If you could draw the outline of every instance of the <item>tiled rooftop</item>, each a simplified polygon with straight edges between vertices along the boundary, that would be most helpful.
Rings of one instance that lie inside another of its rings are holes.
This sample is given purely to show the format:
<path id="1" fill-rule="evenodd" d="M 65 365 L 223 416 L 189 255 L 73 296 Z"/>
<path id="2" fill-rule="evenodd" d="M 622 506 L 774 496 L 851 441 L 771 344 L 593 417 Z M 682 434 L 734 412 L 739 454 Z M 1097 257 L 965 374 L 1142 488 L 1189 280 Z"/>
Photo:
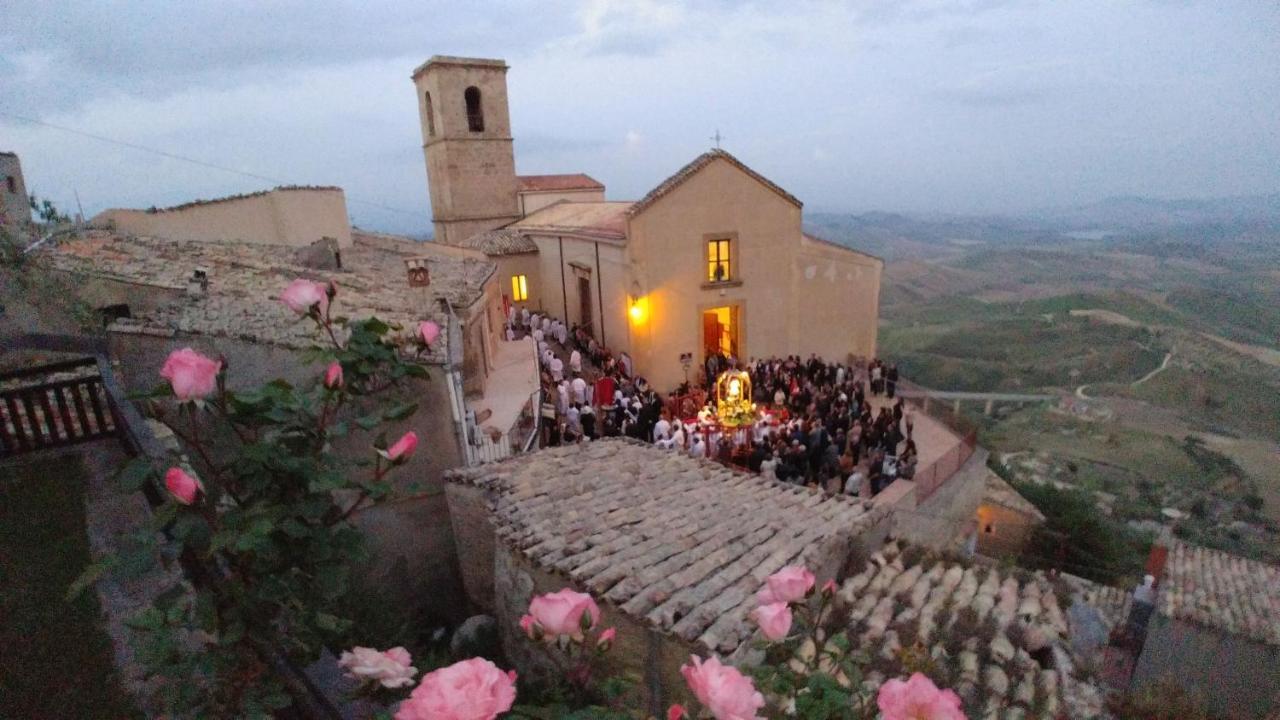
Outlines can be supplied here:
<path id="1" fill-rule="evenodd" d="M 517 175 L 518 191 L 523 192 L 546 192 L 576 190 L 598 190 L 603 191 L 606 186 L 586 174 L 578 173 L 576 174 L 527 175 Z"/>
<path id="2" fill-rule="evenodd" d="M 1175 541 L 1171 545 L 1158 595 L 1158 609 L 1162 615 L 1245 636 L 1251 639 L 1273 645 L 1280 645 L 1280 568 L 1208 548 Z"/>
<path id="3" fill-rule="evenodd" d="M 588 202 L 576 202 L 560 201 L 539 210 L 508 226 L 509 229 L 579 232 L 615 239 L 625 239 L 627 212 L 633 203 L 608 201 Z"/>
<path id="4" fill-rule="evenodd" d="M 248 243 L 172 241 L 146 237 L 126 238 L 99 232 L 59 243 L 46 250 L 55 269 L 184 292 L 156 310 L 117 322 L 121 330 L 178 331 L 244 339 L 293 347 L 308 347 L 317 341 L 315 324 L 300 320 L 277 299 L 281 291 L 293 279 L 333 280 L 338 285 L 337 313 L 353 318 L 376 317 L 409 326 L 419 320 L 432 319 L 444 325 L 444 317 L 435 298 L 447 298 L 456 307 L 466 307 L 482 296 L 484 284 L 495 268 L 487 261 L 443 257 L 406 242 L 403 253 L 358 242 L 342 250 L 343 270 L 318 270 L 295 262 L 293 248 Z M 425 294 L 409 290 L 404 259 L 427 255 L 431 284 Z M 186 296 L 187 281 L 197 267 L 208 271 L 208 291 L 203 297 Z"/>
<path id="5" fill-rule="evenodd" d="M 1096 688 L 1076 682 L 1063 666 L 1071 662 L 1065 641 L 1069 634 L 1068 620 L 1051 585 L 1043 576 L 976 565 L 968 567 L 891 543 L 871 556 L 863 571 L 843 582 L 837 596 L 850 606 L 849 638 L 873 655 L 873 668 L 897 668 L 891 663 L 899 649 L 919 641 L 939 666 L 954 675 L 943 680 L 973 706 L 981 708 L 981 717 L 1097 717 L 1103 699 Z M 1055 663 L 1044 668 L 1031 655 L 1042 647 L 1051 649 Z"/>
<path id="6" fill-rule="evenodd" d="M 748 615 L 755 605 L 755 594 L 770 574 L 789 564 L 819 565 L 825 554 L 846 552 L 851 542 L 887 514 L 858 501 L 782 484 L 630 440 L 612 439 L 541 451 L 491 465 L 452 471 L 449 480 L 479 486 L 488 493 L 498 538 L 546 569 L 564 574 L 629 615 L 662 631 L 723 653 L 731 653 L 756 630 Z"/>
<path id="7" fill-rule="evenodd" d="M 461 246 L 481 251 L 490 256 L 510 255 L 537 252 L 538 248 L 534 241 L 522 233 L 520 229 L 508 227 L 481 232 L 474 235 L 462 242 Z"/>

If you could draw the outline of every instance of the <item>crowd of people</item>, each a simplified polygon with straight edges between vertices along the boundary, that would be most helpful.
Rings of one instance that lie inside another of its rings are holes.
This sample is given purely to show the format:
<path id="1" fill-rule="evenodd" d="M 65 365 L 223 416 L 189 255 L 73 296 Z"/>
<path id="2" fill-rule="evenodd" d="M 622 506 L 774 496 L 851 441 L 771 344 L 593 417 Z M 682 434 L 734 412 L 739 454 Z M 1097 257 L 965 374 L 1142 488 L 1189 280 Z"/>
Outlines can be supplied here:
<path id="1" fill-rule="evenodd" d="M 507 339 L 531 335 L 538 348 L 543 386 L 542 445 L 553 446 L 623 435 L 695 457 L 706 457 L 781 481 L 820 487 L 828 492 L 873 496 L 898 478 L 913 479 L 919 458 L 912 432 L 913 421 L 901 398 L 897 397 L 898 369 L 879 360 L 850 364 L 828 363 L 815 356 L 753 359 L 740 367 L 751 377 L 752 397 L 761 412 L 753 425 L 731 428 L 720 425 L 706 397 L 718 373 L 740 366 L 735 358 L 713 354 L 706 362 L 705 389 L 684 384 L 663 396 L 634 374 L 629 357 L 609 351 L 584 330 L 553 317 L 524 310 L 508 315 Z"/>

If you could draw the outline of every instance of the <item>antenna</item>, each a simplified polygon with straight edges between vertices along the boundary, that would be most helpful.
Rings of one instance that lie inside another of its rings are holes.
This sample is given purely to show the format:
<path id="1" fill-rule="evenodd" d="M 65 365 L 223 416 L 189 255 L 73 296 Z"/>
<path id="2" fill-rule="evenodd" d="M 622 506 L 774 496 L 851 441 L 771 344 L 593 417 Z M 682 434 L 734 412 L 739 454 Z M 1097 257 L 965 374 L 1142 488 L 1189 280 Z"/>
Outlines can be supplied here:
<path id="1" fill-rule="evenodd" d="M 716 127 L 715 134 L 710 138 L 714 141 L 716 150 L 721 148 L 721 142 L 724 138 Z"/>

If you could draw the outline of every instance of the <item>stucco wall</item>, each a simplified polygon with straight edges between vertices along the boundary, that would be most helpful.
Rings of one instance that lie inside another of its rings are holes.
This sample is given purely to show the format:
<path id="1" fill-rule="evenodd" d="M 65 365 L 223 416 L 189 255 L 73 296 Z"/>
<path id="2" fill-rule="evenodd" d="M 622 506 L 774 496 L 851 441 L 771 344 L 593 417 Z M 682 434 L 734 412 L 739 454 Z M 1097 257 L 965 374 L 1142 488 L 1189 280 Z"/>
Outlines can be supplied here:
<path id="1" fill-rule="evenodd" d="M 630 345 L 626 314 L 627 280 L 625 248 L 618 242 L 594 240 L 572 236 L 531 235 L 540 250 L 537 255 L 539 290 L 543 308 L 556 317 L 564 318 L 570 325 L 582 323 L 579 282 L 575 266 L 588 269 L 590 276 L 592 317 L 595 337 L 614 351 L 627 351 Z M 599 252 L 599 263 L 597 268 L 597 247 Z M 603 333 L 600 324 L 603 320 Z"/>
<path id="2" fill-rule="evenodd" d="M 852 357 L 874 357 L 876 352 L 881 274 L 884 262 L 876 258 L 848 252 L 824 243 L 802 238 L 792 264 L 793 291 L 790 296 L 796 320 L 791 326 L 795 332 L 795 353 L 805 355 L 812 353 L 833 361 L 847 361 Z"/>
<path id="3" fill-rule="evenodd" d="M 628 250 L 633 275 L 649 306 L 645 321 L 632 324 L 632 344 L 638 368 L 660 388 L 673 387 L 685 378 L 678 357 L 691 352 L 699 363 L 704 358 L 702 310 L 737 304 L 740 318 L 739 341 L 741 359 L 815 352 L 832 359 L 873 354 L 875 346 L 881 261 L 801 238 L 801 209 L 726 161 L 718 158 L 630 220 Z M 707 285 L 706 241 L 718 237 L 731 237 L 733 284 Z"/>
<path id="4" fill-rule="evenodd" d="M 520 308 L 527 308 L 532 312 L 544 309 L 544 289 L 541 279 L 542 261 L 538 253 L 522 253 L 487 258 L 497 265 L 496 281 L 500 294 L 516 307 L 518 312 Z M 528 300 L 516 303 L 512 294 L 512 277 L 524 274 L 527 278 Z"/>
<path id="5" fill-rule="evenodd" d="M 1171 680 L 1191 694 L 1204 700 L 1209 710 L 1220 717 L 1239 718 L 1262 718 L 1268 711 L 1279 709 L 1274 704 L 1280 684 L 1280 648 L 1256 642 L 1212 628 L 1200 627 L 1185 621 L 1168 618 L 1157 613 L 1151 619 L 1145 644 L 1134 671 L 1131 685 L 1135 689 L 1145 687 L 1162 679 Z"/>
<path id="6" fill-rule="evenodd" d="M 600 202 L 605 201 L 605 190 L 573 190 L 551 191 L 524 191 L 518 193 L 521 215 L 526 216 L 538 210 L 560 201 L 579 202 Z"/>
<path id="7" fill-rule="evenodd" d="M 978 533 L 977 552 L 990 557 L 997 558 L 1016 556 L 1020 553 L 1036 524 L 1034 520 L 1025 514 L 995 504 L 981 503 L 977 510 Z"/>
<path id="8" fill-rule="evenodd" d="M 365 569 L 370 585 L 379 592 L 414 603 L 425 612 L 448 618 L 464 616 L 466 608 L 441 476 L 444 470 L 463 464 L 449 403 L 447 383 L 441 371 L 432 367 L 429 381 L 411 381 L 398 390 L 379 397 L 379 404 L 411 399 L 419 403 L 418 412 L 406 420 L 386 427 L 387 436 L 392 439 L 409 430 L 416 431 L 422 443 L 419 452 L 394 474 L 397 499 L 353 514 L 354 522 L 367 532 L 371 562 Z M 304 364 L 295 350 L 225 338 L 185 335 L 160 337 L 114 332 L 109 335 L 111 354 L 123 383 L 131 390 L 152 388 L 159 380 L 158 371 L 170 351 L 187 346 L 214 357 L 225 356 L 228 366 L 228 382 L 232 389 L 253 387 L 279 377 L 294 383 L 312 382 L 321 373 L 321 366 Z M 370 436 L 354 430 L 351 436 L 335 441 L 335 451 L 344 457 L 370 457 Z M 369 413 L 370 407 L 351 407 L 352 416 Z"/>
<path id="9" fill-rule="evenodd" d="M 915 492 L 905 495 L 894 508 L 893 521 L 894 536 L 922 545 L 941 550 L 957 550 L 959 539 L 968 523 L 972 520 L 985 492 L 988 452 L 979 446 L 964 465 L 922 503 L 917 506 Z"/>
<path id="10" fill-rule="evenodd" d="M 111 222 L 120 234 L 161 237 L 175 240 L 220 241 L 232 240 L 298 247 L 308 245 L 324 237 L 334 237 L 342 248 L 351 245 L 351 231 L 343 191 L 339 189 L 280 188 L 260 194 L 212 201 L 177 209 L 149 212 L 142 210 L 112 209 L 102 212 L 92 220 L 96 223 Z"/>

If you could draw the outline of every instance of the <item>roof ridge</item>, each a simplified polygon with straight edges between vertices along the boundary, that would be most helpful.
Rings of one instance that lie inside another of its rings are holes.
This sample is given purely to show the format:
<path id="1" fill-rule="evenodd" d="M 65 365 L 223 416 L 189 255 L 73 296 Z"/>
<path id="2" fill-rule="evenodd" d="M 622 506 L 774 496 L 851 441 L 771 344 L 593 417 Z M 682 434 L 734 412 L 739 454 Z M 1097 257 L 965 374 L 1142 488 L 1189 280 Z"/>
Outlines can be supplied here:
<path id="1" fill-rule="evenodd" d="M 731 154 L 721 148 L 714 148 L 703 153 L 657 185 L 648 193 L 633 205 L 627 212 L 628 217 L 634 217 L 682 184 L 699 171 L 717 159 L 724 159 L 751 177 L 799 208 L 803 208 L 803 203 L 797 198 L 753 169 Z"/>

